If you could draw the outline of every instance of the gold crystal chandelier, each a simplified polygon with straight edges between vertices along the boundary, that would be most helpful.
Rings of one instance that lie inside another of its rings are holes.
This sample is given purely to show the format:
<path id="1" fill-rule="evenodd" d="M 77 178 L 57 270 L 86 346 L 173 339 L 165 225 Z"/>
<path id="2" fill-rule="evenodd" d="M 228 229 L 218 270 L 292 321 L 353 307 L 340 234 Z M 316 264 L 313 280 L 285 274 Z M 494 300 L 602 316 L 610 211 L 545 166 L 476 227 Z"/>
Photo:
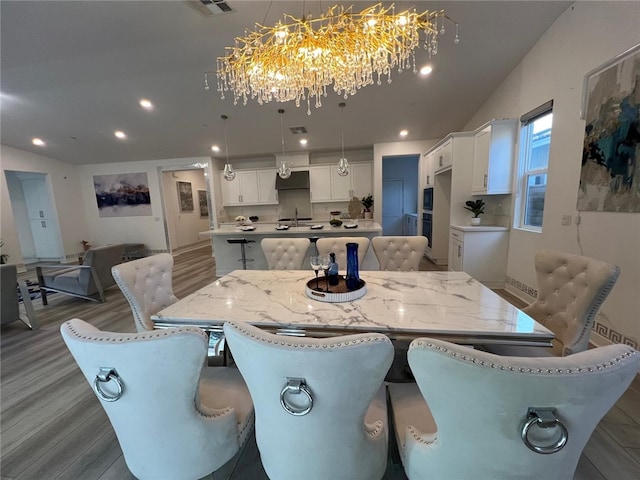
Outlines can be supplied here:
<path id="1" fill-rule="evenodd" d="M 274 26 L 255 25 L 255 30 L 235 39 L 235 46 L 225 48 L 225 55 L 217 59 L 217 88 L 223 100 L 226 92 L 232 91 L 235 105 L 240 98 L 245 105 L 250 97 L 262 104 L 272 101 L 283 102 L 294 100 L 297 107 L 303 101 L 307 101 L 307 114 L 311 113 L 310 108 L 311 98 L 315 98 L 316 109 L 322 105 L 321 97 L 327 97 L 327 87 L 332 84 L 335 92 L 345 98 L 356 93 L 358 89 L 374 83 L 381 84 L 384 76 L 391 84 L 391 71 L 395 68 L 400 72 L 411 69 L 416 73 L 415 49 L 421 46 L 427 50 L 430 57 L 437 54 L 439 35 L 445 34 L 445 19 L 455 26 L 454 44 L 459 43 L 458 24 L 445 15 L 444 10 L 418 13 L 414 8 L 396 14 L 394 4 L 386 8 L 379 3 L 355 14 L 351 7 L 333 6 L 318 18 L 307 17 L 297 18 L 288 14 Z M 205 89 L 208 89 L 207 78 L 205 73 Z"/>

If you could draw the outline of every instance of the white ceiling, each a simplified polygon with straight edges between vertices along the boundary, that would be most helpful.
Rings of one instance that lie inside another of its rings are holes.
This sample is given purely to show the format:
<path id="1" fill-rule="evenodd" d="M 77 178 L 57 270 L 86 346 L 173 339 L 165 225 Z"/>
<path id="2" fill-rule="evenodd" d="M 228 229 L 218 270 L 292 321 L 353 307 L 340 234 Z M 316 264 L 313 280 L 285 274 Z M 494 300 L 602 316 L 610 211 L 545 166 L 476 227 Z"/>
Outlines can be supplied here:
<path id="1" fill-rule="evenodd" d="M 234 107 L 231 95 L 222 101 L 215 89 L 215 75 L 211 75 L 211 90 L 204 91 L 204 72 L 214 70 L 217 57 L 255 22 L 275 23 L 285 11 L 300 17 L 304 9 L 317 17 L 321 6 L 325 11 L 331 2 L 255 1 L 227 0 L 235 12 L 205 19 L 183 1 L 79 1 L 0 2 L 1 30 L 1 142 L 10 146 L 78 164 L 208 156 L 212 144 L 224 145 L 221 114 L 227 114 L 229 152 L 232 158 L 258 156 L 281 150 L 279 108 L 285 108 L 285 127 L 304 125 L 308 131 L 308 151 L 340 149 L 340 102 L 345 100 L 331 91 L 320 109 L 312 108 L 311 116 L 306 115 L 306 105 L 297 109 L 292 102 L 259 105 L 254 101 Z M 353 148 L 397 140 L 400 128 L 409 129 L 408 140 L 439 138 L 462 127 L 547 29 L 572 2 L 536 1 L 452 1 L 430 2 L 396 2 L 396 8 L 443 9 L 460 24 L 460 45 L 453 46 L 453 27 L 441 39 L 438 55 L 430 61 L 435 70 L 428 78 L 408 72 L 392 74 L 393 83 L 368 86 L 346 100 L 344 115 L 345 148 Z M 297 140 L 287 129 L 285 140 L 287 151 L 302 150 Z M 156 106 L 151 113 L 138 106 L 139 98 L 149 98 Z M 374 2 L 342 2 L 358 11 Z M 127 141 L 117 141 L 112 132 L 119 129 L 128 133 Z M 40 137 L 48 143 L 44 148 L 31 145 L 32 137 Z M 429 61 L 423 49 L 416 54 L 419 66 Z"/>

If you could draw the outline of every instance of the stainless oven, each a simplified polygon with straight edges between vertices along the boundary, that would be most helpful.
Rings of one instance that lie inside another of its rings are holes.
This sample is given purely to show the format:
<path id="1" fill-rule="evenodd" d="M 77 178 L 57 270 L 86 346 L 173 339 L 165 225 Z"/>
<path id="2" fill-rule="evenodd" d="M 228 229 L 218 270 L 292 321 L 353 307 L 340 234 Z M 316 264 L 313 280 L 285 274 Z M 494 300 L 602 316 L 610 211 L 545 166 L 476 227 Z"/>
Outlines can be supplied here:
<path id="1" fill-rule="evenodd" d="M 433 187 L 428 187 L 424 189 L 423 196 L 423 209 L 425 210 L 429 210 L 429 211 L 433 210 Z"/>
<path id="2" fill-rule="evenodd" d="M 422 213 L 422 235 L 428 239 L 428 247 L 432 247 L 432 213 Z"/>

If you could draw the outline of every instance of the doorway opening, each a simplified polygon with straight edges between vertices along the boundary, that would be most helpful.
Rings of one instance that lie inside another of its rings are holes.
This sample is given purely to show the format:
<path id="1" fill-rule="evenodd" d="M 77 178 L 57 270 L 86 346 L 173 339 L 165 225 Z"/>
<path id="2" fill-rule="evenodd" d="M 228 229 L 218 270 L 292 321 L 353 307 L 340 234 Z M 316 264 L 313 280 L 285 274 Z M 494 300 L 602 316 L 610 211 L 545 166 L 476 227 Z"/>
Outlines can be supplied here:
<path id="1" fill-rule="evenodd" d="M 419 162 L 420 154 L 413 155 L 387 156 L 382 157 L 382 190 L 383 200 L 382 223 L 383 235 L 415 235 L 414 228 L 417 222 L 418 202 Z"/>
<path id="2" fill-rule="evenodd" d="M 158 167 L 161 191 L 166 247 L 168 252 L 174 254 L 201 247 L 210 243 L 210 238 L 201 236 L 200 232 L 212 230 L 212 206 L 207 165 L 197 164 L 171 167 Z"/>

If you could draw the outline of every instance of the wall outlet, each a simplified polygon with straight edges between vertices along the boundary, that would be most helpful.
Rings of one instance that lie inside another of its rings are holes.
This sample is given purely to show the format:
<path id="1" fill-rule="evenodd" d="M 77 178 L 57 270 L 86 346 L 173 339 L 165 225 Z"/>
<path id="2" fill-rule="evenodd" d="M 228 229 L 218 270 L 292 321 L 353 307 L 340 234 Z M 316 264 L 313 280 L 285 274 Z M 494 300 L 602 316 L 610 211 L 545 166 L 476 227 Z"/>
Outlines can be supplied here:
<path id="1" fill-rule="evenodd" d="M 564 226 L 571 226 L 572 220 L 572 215 L 570 214 L 566 215 L 562 215 L 561 221 L 561 225 Z"/>

